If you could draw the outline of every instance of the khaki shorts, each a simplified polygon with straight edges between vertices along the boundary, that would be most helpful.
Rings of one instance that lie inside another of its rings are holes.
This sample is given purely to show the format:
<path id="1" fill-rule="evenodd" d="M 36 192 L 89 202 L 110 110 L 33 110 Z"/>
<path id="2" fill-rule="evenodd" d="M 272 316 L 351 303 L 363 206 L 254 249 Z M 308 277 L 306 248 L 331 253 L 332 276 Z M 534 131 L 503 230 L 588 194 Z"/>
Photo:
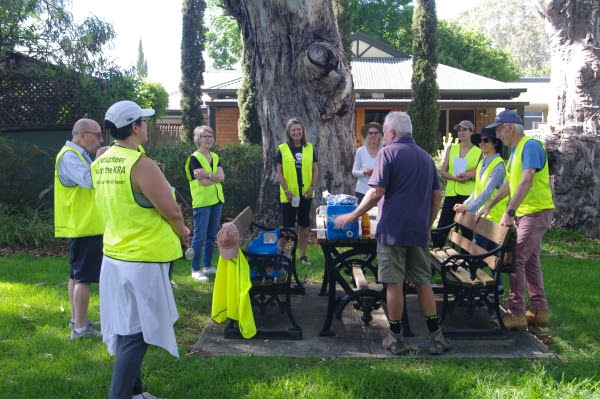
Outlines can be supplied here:
<path id="1" fill-rule="evenodd" d="M 430 255 L 427 247 L 416 247 L 394 246 L 378 244 L 377 249 L 378 278 L 381 283 L 400 283 L 406 280 L 416 285 L 429 285 L 432 276 Z"/>

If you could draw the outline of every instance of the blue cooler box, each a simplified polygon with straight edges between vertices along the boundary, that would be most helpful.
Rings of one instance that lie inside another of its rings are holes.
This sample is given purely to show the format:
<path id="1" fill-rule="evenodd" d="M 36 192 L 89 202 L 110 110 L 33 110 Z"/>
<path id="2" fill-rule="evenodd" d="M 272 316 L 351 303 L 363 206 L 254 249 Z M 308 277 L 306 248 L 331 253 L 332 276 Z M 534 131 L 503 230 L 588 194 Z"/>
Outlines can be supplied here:
<path id="1" fill-rule="evenodd" d="M 359 232 L 359 227 L 358 220 L 351 223 L 347 224 L 343 230 L 336 228 L 335 224 L 335 220 L 337 216 L 351 212 L 357 208 L 356 203 L 351 205 L 328 205 L 327 210 L 327 216 L 326 233 L 328 239 L 337 238 L 343 238 L 358 239 L 359 237 L 358 230 Z"/>

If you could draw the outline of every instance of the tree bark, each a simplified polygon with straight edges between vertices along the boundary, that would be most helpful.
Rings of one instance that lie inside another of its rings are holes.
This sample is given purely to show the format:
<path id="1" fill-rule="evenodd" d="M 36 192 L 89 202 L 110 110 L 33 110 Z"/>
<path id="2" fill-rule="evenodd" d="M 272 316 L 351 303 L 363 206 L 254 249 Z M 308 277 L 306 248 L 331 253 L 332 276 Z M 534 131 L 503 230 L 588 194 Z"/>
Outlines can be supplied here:
<path id="1" fill-rule="evenodd" d="M 551 39 L 552 72 L 551 77 L 554 93 L 553 99 L 549 106 L 549 121 L 551 133 L 545 140 L 545 145 L 548 151 L 552 186 L 556 208 L 552 226 L 573 229 L 590 236 L 600 237 L 600 19 L 600 2 L 596 0 L 538 0 L 539 9 L 546 21 L 546 27 Z"/>
<path id="2" fill-rule="evenodd" d="M 285 124 L 291 117 L 300 117 L 306 128 L 308 141 L 317 149 L 319 174 L 313 205 L 320 203 L 322 191 L 326 189 L 333 193 L 344 193 L 353 194 L 353 180 L 351 172 L 355 150 L 355 123 L 353 83 L 330 1 L 292 0 L 223 0 L 224 7 L 240 22 L 244 45 L 251 59 L 251 74 L 256 90 L 256 102 L 263 141 L 264 169 L 257 211 L 258 219 L 271 225 L 280 220 L 279 205 L 279 186 L 276 173 L 276 160 L 277 146 L 285 141 Z"/>

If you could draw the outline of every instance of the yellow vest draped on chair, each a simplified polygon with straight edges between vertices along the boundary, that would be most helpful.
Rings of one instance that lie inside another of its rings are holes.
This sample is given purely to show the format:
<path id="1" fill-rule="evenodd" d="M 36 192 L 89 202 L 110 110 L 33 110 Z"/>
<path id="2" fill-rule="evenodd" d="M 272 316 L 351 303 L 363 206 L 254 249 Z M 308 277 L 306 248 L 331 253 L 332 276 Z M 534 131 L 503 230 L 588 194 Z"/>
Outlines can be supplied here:
<path id="1" fill-rule="evenodd" d="M 237 257 L 230 260 L 225 260 L 220 256 L 218 261 L 217 272 L 214 284 L 211 317 L 215 322 L 220 323 L 224 322 L 228 318 L 238 321 L 240 332 L 244 338 L 252 338 L 257 332 L 253 314 L 249 292 L 251 288 L 250 273 L 250 269 L 246 259 L 240 249 Z"/>

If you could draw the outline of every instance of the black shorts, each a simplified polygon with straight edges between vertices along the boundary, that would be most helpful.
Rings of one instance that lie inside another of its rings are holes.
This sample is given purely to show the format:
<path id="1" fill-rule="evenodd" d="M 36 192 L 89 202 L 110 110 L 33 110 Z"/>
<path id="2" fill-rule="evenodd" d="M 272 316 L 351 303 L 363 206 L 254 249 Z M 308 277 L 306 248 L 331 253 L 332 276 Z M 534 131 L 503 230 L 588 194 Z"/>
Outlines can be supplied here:
<path id="1" fill-rule="evenodd" d="M 297 217 L 297 222 L 299 226 L 304 227 L 310 227 L 310 213 L 312 201 L 312 198 L 308 199 L 300 197 L 300 203 L 298 208 L 292 207 L 291 203 L 281 203 L 282 223 L 283 227 L 295 228 Z"/>
<path id="2" fill-rule="evenodd" d="M 69 253 L 70 273 L 70 279 L 72 279 L 77 283 L 98 283 L 99 279 L 103 255 L 102 251 L 103 247 L 103 235 L 74 238 L 70 239 L 69 243 L 70 255 Z"/>

